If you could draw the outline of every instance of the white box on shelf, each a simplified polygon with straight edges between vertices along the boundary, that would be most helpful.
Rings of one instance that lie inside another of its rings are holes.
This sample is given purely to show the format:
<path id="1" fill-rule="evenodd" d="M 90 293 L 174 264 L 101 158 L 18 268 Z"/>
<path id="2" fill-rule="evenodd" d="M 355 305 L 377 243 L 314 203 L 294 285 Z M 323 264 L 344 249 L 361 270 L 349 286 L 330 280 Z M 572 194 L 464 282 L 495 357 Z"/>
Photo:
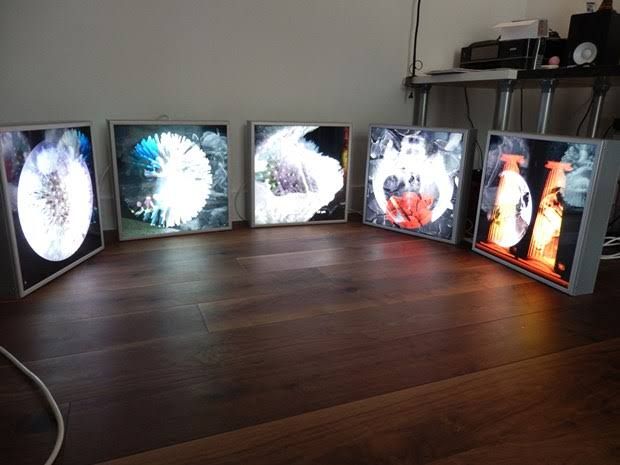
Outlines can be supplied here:
<path id="1" fill-rule="evenodd" d="M 494 29 L 498 30 L 501 36 L 500 40 L 503 41 L 543 37 L 548 37 L 548 23 L 547 19 L 529 19 L 527 20 L 522 20 L 500 23 L 494 26 Z"/>

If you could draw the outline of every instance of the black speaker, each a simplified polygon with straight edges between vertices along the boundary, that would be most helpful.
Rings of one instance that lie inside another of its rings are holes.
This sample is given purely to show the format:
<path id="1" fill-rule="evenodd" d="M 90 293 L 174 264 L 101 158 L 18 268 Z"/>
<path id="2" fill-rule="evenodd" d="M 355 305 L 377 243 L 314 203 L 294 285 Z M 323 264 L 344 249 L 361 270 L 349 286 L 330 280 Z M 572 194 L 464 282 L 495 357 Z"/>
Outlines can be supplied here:
<path id="1" fill-rule="evenodd" d="M 568 54 L 566 63 L 570 65 L 579 65 L 590 64 L 600 66 L 611 66 L 620 64 L 620 15 L 614 11 L 601 11 L 593 13 L 576 14 L 571 17 L 567 48 Z"/>

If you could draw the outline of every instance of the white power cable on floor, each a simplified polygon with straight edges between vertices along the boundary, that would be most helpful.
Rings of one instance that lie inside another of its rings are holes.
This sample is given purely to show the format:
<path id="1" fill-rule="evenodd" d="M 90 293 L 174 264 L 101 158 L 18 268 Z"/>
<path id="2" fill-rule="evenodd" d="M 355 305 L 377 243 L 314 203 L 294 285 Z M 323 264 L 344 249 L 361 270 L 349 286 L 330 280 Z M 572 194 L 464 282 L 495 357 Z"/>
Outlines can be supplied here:
<path id="1" fill-rule="evenodd" d="M 246 192 L 246 188 L 247 184 L 245 181 L 239 188 L 235 194 L 234 193 L 233 202 L 233 206 L 238 218 L 243 221 L 246 221 L 245 215 L 243 215 L 239 212 L 237 203 L 239 195 L 241 194 L 245 194 Z"/>
<path id="2" fill-rule="evenodd" d="M 2 354 L 10 361 L 23 373 L 34 382 L 43 393 L 53 412 L 58 427 L 55 445 L 50 455 L 44 465 L 52 465 L 55 461 L 59 453 L 63 443 L 65 430 L 64 421 L 58 405 L 47 387 L 36 375 L 27 368 L 16 358 L 9 352 L 4 347 L 0 346 L 0 353 Z"/>
<path id="3" fill-rule="evenodd" d="M 604 243 L 603 247 L 620 247 L 620 237 L 607 236 Z M 609 260 L 620 259 L 620 252 L 616 252 L 618 253 L 606 254 L 602 255 L 601 258 L 603 260 Z"/>

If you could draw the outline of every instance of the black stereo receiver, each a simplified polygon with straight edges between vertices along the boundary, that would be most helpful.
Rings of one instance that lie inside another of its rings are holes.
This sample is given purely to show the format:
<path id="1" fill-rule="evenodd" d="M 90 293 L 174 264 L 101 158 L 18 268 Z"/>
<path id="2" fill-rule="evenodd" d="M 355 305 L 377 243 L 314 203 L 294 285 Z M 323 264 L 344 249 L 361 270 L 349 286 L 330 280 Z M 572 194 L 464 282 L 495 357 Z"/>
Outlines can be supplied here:
<path id="1" fill-rule="evenodd" d="M 500 41 L 496 40 L 477 42 L 461 49 L 460 67 L 472 69 L 490 69 L 501 68 L 524 69 L 538 69 L 549 60 L 552 56 L 565 57 L 566 40 L 554 37 L 545 37 L 543 38 L 535 38 Z"/>

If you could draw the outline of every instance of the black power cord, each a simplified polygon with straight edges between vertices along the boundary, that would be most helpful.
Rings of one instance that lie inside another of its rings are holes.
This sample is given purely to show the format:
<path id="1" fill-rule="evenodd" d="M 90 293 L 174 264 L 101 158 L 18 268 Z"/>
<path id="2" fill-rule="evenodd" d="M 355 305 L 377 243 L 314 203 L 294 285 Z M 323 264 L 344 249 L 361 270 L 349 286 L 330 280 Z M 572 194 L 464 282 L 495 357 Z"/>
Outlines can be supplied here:
<path id="1" fill-rule="evenodd" d="M 476 127 L 475 126 L 471 116 L 470 101 L 469 102 L 468 90 L 466 86 L 463 86 L 464 96 L 466 108 L 466 116 L 471 127 L 472 128 Z"/>
<path id="2" fill-rule="evenodd" d="M 416 76 L 417 67 L 418 61 L 420 64 L 420 70 L 422 66 L 422 62 L 417 59 L 417 47 L 418 37 L 420 22 L 421 10 L 421 6 L 422 0 L 417 0 L 416 21 L 415 27 L 413 47 L 412 75 L 412 76 Z"/>
<path id="3" fill-rule="evenodd" d="M 466 108 L 466 117 L 472 129 L 476 127 L 471 116 L 471 110 L 467 86 L 463 86 L 464 96 Z M 481 147 L 476 137 L 475 144 L 475 149 L 479 150 L 480 156 L 480 160 L 483 161 L 483 153 Z"/>
<path id="4" fill-rule="evenodd" d="M 576 136 L 579 136 L 580 133 L 583 125 L 586 119 L 592 110 L 592 109 L 594 105 L 594 96 L 592 96 L 587 109 L 582 118 L 577 128 L 576 132 Z"/>
<path id="5" fill-rule="evenodd" d="M 524 132 L 524 89 L 522 85 L 520 88 L 520 132 Z"/>
<path id="6" fill-rule="evenodd" d="M 612 122 L 607 128 L 603 134 L 602 137 L 602 139 L 605 139 L 613 128 L 614 128 L 614 122 Z"/>

